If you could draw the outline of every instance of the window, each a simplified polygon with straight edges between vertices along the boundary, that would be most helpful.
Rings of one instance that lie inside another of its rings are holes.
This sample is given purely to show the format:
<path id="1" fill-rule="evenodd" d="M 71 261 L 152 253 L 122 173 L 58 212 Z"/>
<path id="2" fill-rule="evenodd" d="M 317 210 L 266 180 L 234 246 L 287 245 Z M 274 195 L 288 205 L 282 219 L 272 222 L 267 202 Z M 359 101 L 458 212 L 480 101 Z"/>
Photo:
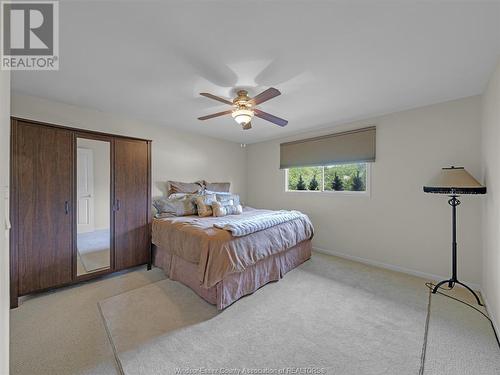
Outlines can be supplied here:
<path id="1" fill-rule="evenodd" d="M 287 169 L 285 174 L 286 178 L 286 191 L 307 191 L 342 192 L 364 193 L 368 192 L 369 184 L 369 167 L 368 163 L 355 163 L 353 164 L 345 164 L 331 165 L 319 167 L 298 167 Z"/>

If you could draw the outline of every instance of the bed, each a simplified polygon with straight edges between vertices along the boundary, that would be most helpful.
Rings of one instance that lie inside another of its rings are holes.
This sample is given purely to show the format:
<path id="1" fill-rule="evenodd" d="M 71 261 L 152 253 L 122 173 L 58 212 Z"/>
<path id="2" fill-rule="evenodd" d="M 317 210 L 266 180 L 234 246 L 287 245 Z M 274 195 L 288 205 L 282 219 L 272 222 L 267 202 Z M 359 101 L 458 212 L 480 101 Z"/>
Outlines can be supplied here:
<path id="1" fill-rule="evenodd" d="M 245 223 L 273 215 L 276 211 L 256 209 L 246 207 L 241 215 L 230 215 L 222 218 L 193 216 L 171 217 L 153 220 L 152 233 L 153 248 L 152 253 L 154 265 L 163 269 L 167 276 L 188 286 L 201 297 L 221 310 L 225 308 L 243 296 L 250 294 L 269 282 L 281 279 L 285 274 L 311 257 L 311 242 L 313 235 L 313 227 L 308 217 L 302 214 L 290 219 L 246 235 L 235 235 L 231 231 L 217 228 L 213 225 Z"/>

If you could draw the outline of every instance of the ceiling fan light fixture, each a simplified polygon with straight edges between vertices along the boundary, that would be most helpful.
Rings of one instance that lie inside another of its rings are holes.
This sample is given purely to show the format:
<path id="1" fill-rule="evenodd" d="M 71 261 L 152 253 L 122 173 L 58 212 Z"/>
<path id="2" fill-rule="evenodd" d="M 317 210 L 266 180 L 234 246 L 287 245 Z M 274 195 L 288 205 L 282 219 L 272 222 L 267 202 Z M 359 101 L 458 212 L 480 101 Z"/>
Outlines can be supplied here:
<path id="1" fill-rule="evenodd" d="M 236 97 L 232 101 L 209 93 L 199 93 L 203 96 L 232 106 L 232 108 L 225 111 L 199 117 L 198 120 L 206 120 L 226 115 L 231 114 L 234 120 L 245 130 L 251 129 L 252 125 L 251 122 L 254 116 L 270 122 L 276 125 L 283 127 L 287 125 L 288 121 L 258 109 L 256 106 L 277 96 L 281 95 L 280 91 L 271 87 L 252 98 L 249 97 L 247 90 L 239 90 Z"/>
<path id="2" fill-rule="evenodd" d="M 233 118 L 238 124 L 243 125 L 249 123 L 252 119 L 254 115 L 254 111 L 247 109 L 237 109 L 232 112 L 232 116 Z"/>

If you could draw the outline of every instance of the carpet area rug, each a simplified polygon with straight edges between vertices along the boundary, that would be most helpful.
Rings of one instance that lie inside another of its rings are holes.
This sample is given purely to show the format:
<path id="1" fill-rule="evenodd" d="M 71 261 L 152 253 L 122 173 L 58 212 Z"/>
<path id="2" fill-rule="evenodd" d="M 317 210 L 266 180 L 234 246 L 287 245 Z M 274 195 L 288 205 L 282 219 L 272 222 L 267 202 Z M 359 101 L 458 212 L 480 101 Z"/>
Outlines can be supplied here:
<path id="1" fill-rule="evenodd" d="M 249 373 L 279 373 L 276 371 L 309 371 L 303 373 L 344 374 L 419 374 L 422 370 L 422 350 L 425 333 L 429 295 L 423 279 L 316 253 L 312 259 L 286 275 L 281 281 L 269 284 L 220 312 L 197 296 L 188 288 L 177 282 L 165 280 L 101 301 L 100 309 L 123 374 L 159 374 L 200 373 L 203 369 L 237 373 L 245 370 Z"/>
<path id="2" fill-rule="evenodd" d="M 115 296 L 98 303 L 106 324 L 107 328 L 112 336 L 115 349 L 118 353 L 122 353 L 133 350 L 157 337 L 161 337 L 166 333 L 206 321 L 218 314 L 215 307 L 207 303 L 188 288 L 181 284 L 167 279 Z"/>
<path id="3" fill-rule="evenodd" d="M 106 269 L 110 267 L 110 252 L 109 248 L 104 250 L 98 251 L 93 252 L 79 253 L 82 264 L 86 272 L 94 272 L 99 270 Z"/>
<path id="4" fill-rule="evenodd" d="M 422 373 L 426 375 L 466 375 L 470 374 L 479 375 L 500 374 L 500 350 L 496 340 L 492 326 L 488 319 L 469 306 L 440 294 L 433 294 L 431 302 L 429 327 L 427 340 L 425 364 Z M 471 304 L 480 311 L 487 315 L 486 309 L 477 305 L 471 294 L 461 288 L 455 288 L 451 291 L 441 291 L 446 294 Z"/>
<path id="5" fill-rule="evenodd" d="M 110 234 L 109 229 L 104 229 L 91 232 L 81 233 L 77 234 L 78 253 L 83 266 L 86 272 L 92 272 L 110 267 Z"/>

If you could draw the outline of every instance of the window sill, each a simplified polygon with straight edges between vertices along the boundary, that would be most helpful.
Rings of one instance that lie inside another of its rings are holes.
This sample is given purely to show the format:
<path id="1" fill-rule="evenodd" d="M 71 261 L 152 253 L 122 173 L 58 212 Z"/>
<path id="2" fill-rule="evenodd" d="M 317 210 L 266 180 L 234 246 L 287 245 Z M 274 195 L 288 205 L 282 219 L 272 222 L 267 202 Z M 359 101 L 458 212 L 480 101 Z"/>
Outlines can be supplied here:
<path id="1" fill-rule="evenodd" d="M 353 196 L 366 197 L 370 197 L 370 192 L 368 191 L 323 191 L 301 190 L 285 190 L 285 193 L 289 193 L 306 194 L 308 193 L 316 195 L 337 196 Z"/>

